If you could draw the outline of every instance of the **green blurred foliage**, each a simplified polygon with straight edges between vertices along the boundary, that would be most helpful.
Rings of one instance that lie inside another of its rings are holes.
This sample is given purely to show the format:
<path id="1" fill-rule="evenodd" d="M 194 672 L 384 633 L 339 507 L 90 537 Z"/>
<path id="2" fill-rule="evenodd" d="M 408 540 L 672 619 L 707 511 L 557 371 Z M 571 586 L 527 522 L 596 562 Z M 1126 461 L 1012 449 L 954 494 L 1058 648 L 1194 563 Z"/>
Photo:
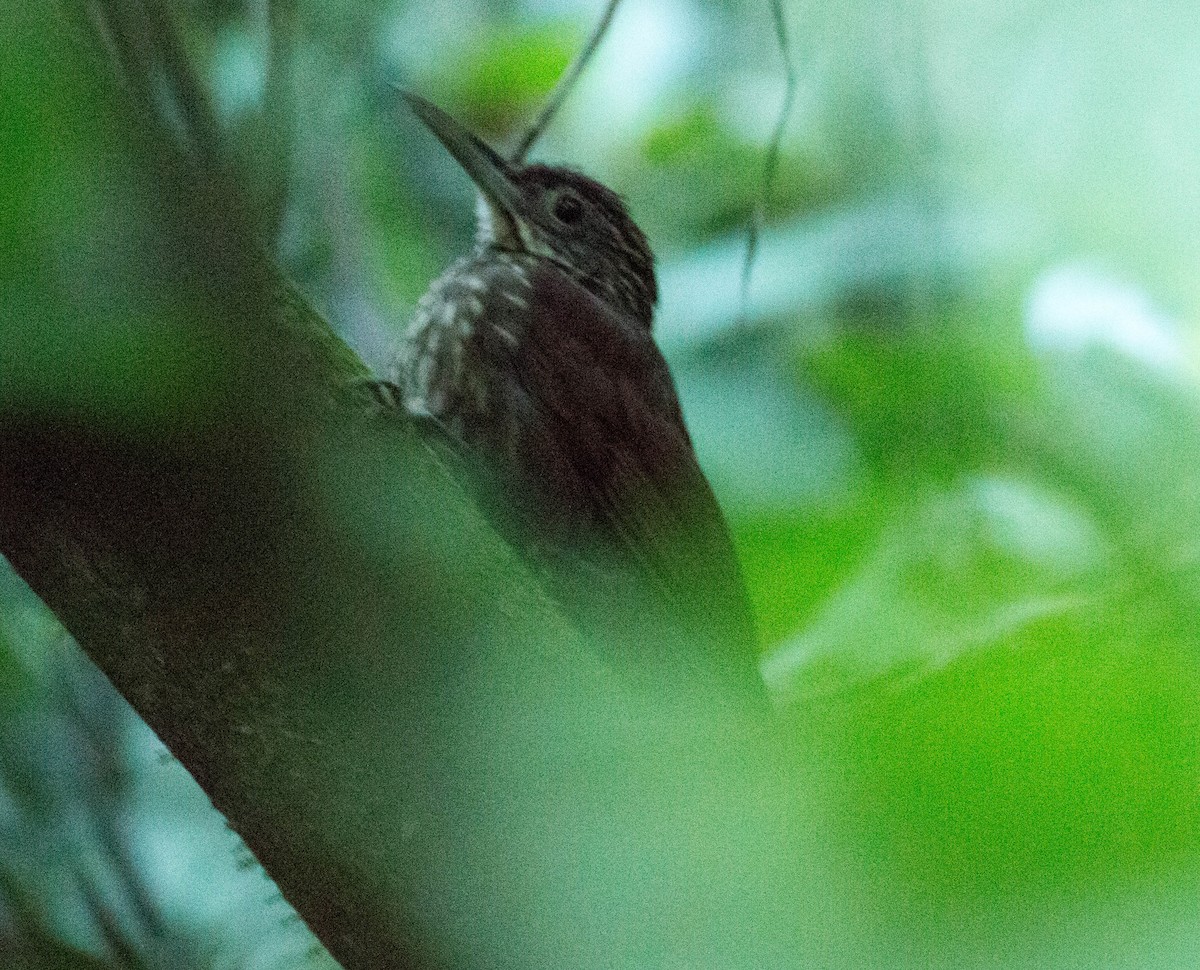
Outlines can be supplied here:
<path id="1" fill-rule="evenodd" d="M 555 23 L 516 26 L 502 22 L 489 29 L 487 46 L 462 50 L 446 64 L 444 101 L 448 104 L 465 107 L 469 113 L 463 120 L 482 133 L 503 132 L 539 106 L 568 64 L 579 39 L 579 33 L 571 24 Z"/>
<path id="2" fill-rule="evenodd" d="M 627 0 L 609 42 L 535 155 L 589 169 L 625 194 L 659 253 L 664 293 L 659 323 L 701 455 L 734 526 L 763 634 L 764 672 L 782 700 L 809 784 L 796 809 L 813 844 L 795 847 L 812 875 L 792 907 L 812 946 L 796 967 L 1187 967 L 1200 950 L 1200 653 L 1195 620 L 1200 603 L 1200 377 L 1196 357 L 1200 129 L 1195 16 L 1181 1 L 1146 9 L 1120 2 L 961 4 L 786 3 L 801 81 L 746 305 L 738 289 L 745 217 L 759 200 L 760 166 L 784 84 L 765 5 Z M 441 100 L 499 144 L 511 144 L 585 33 L 595 4 L 444 1 L 290 4 L 286 84 L 273 72 L 264 24 L 240 4 L 191 1 L 177 9 L 194 57 L 263 204 L 279 208 L 266 233 L 282 262 L 367 360 L 382 362 L 429 279 L 470 241 L 472 202 L 467 181 L 395 102 L 391 81 Z M 164 299 L 153 207 L 125 182 L 118 123 L 87 96 L 52 26 L 18 14 L 15 55 L 0 61 L 3 284 L 0 406 L 110 412 L 131 427 L 196 406 L 225 376 L 210 370 L 187 303 Z M 45 660 L 57 633 L 16 593 L 4 602 L 0 714 L 47 703 L 12 652 Z M 162 823 L 182 846 L 209 822 L 199 798 L 169 794 L 187 805 Z M 210 880 L 222 852 L 179 863 Z M 185 924 L 194 898 L 178 884 L 170 906 Z M 141 389 L 137 414 L 120 412 L 131 382 Z M 49 44 L 49 61 L 19 53 Z"/>
<path id="3" fill-rule="evenodd" d="M 91 93 L 99 63 L 79 56 L 58 22 L 44 14 L 21 10 L 12 26 L 13 55 L 0 66 L 0 94 L 7 107 L 0 120 L 0 166 L 4 190 L 0 219 L 0 293 L 0 332 L 5 350 L 0 357 L 0 407 L 103 415 L 131 431 L 182 418 L 195 422 L 220 392 L 221 373 L 194 326 L 196 303 L 188 304 L 186 287 L 169 296 L 152 286 L 157 272 L 167 276 L 180 268 L 159 245 L 159 232 L 145 188 L 131 185 L 129 166 L 119 155 L 129 149 L 116 136 L 120 116 L 108 99 Z M 114 226 L 114 213 L 128 207 L 142 217 Z"/>
<path id="4" fill-rule="evenodd" d="M 637 166 L 639 182 L 643 180 L 647 217 L 663 219 L 663 244 L 685 246 L 745 231 L 748 205 L 758 201 L 754 195 L 756 173 L 761 173 L 764 162 L 762 141 L 737 130 L 719 111 L 712 97 L 705 97 L 664 116 L 648 129 L 636 159 L 628 164 Z M 849 188 L 827 158 L 807 154 L 802 150 L 782 156 L 768 197 L 762 200 L 765 218 L 772 220 L 836 201 Z M 705 192 L 697 194 L 691 186 L 698 172 L 704 172 Z"/>

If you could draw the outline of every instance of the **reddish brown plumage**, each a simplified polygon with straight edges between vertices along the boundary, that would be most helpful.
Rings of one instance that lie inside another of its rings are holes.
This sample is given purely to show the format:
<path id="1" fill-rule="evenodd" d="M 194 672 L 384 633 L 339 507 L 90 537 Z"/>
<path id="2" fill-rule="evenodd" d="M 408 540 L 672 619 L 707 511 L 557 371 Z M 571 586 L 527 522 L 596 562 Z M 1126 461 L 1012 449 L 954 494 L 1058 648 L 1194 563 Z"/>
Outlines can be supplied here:
<path id="1" fill-rule="evenodd" d="M 653 604 L 700 639 L 737 649 L 723 654 L 748 680 L 757 682 L 752 622 L 729 531 L 693 451 L 669 370 L 650 333 L 656 290 L 651 250 L 616 193 L 572 170 L 535 166 L 514 169 L 431 106 L 422 105 L 422 116 L 480 185 L 489 204 L 474 254 L 453 265 L 427 292 L 409 331 L 396 375 L 409 410 L 437 426 L 476 462 L 502 528 L 549 574 L 559 590 L 600 605 L 591 615 Z"/>

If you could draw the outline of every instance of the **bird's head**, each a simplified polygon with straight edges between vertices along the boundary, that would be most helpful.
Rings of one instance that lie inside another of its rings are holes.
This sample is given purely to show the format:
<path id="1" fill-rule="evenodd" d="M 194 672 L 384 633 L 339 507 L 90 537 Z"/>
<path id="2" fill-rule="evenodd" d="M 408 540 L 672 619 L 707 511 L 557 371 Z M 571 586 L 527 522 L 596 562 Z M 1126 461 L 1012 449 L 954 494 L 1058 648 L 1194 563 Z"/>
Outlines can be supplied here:
<path id="1" fill-rule="evenodd" d="M 645 237 L 629 215 L 620 197 L 603 185 L 572 169 L 535 164 L 513 165 L 439 108 L 416 95 L 404 94 L 419 119 L 435 134 L 479 189 L 478 242 L 480 246 L 525 253 L 551 261 L 588 290 L 620 312 L 631 315 L 649 329 L 657 296 L 654 258 Z"/>

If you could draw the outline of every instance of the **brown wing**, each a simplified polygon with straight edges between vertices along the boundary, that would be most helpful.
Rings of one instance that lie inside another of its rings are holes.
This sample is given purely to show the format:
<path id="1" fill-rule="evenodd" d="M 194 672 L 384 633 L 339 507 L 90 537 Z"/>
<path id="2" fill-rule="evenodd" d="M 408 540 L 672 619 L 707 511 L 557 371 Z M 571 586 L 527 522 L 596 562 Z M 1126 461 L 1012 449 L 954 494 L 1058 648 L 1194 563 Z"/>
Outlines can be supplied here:
<path id="1" fill-rule="evenodd" d="M 619 315 L 549 263 L 522 253 L 464 261 L 438 281 L 413 325 L 399 371 L 409 408 L 430 420 L 464 452 L 473 479 L 484 481 L 480 496 L 503 532 L 547 571 L 563 596 L 589 611 L 588 621 L 615 622 L 619 632 L 653 630 L 656 612 L 684 625 L 691 640 L 721 649 L 716 668 L 734 667 L 748 687 L 759 690 L 753 625 L 733 547 L 724 519 L 696 460 L 666 364 L 646 328 Z"/>
<path id="2" fill-rule="evenodd" d="M 741 575 L 726 522 L 696 459 L 666 363 L 647 329 L 621 316 L 549 264 L 541 262 L 530 274 L 531 299 L 526 331 L 513 360 L 518 384 L 527 394 L 538 419 L 527 423 L 522 449 L 527 486 L 550 491 L 537 505 L 557 507 L 563 518 L 549 526 L 573 531 L 572 544 L 633 569 L 640 581 L 651 584 L 679 615 L 717 641 L 738 644 L 753 663 L 755 634 Z"/>

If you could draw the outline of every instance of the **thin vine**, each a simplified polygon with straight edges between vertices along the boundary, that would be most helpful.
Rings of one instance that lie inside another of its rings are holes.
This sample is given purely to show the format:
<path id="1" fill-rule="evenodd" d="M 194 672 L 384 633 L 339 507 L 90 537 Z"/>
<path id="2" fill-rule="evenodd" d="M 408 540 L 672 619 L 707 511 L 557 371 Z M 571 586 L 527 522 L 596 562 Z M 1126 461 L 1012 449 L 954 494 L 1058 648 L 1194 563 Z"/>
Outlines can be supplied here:
<path id="1" fill-rule="evenodd" d="M 608 0 L 607 4 L 591 34 L 581 50 L 567 68 L 534 121 L 527 130 L 511 155 L 511 161 L 518 164 L 523 162 L 530 149 L 548 126 L 595 53 L 607 32 L 621 0 Z"/>
<path id="2" fill-rule="evenodd" d="M 763 165 L 758 197 L 751 213 L 747 230 L 747 243 L 741 272 L 739 322 L 745 322 L 748 316 L 749 292 L 753 267 L 758 254 L 759 241 L 778 166 L 783 136 L 795 102 L 798 82 L 782 0 L 771 0 L 770 5 L 776 42 L 784 63 L 785 89 L 782 104 L 767 149 Z"/>

